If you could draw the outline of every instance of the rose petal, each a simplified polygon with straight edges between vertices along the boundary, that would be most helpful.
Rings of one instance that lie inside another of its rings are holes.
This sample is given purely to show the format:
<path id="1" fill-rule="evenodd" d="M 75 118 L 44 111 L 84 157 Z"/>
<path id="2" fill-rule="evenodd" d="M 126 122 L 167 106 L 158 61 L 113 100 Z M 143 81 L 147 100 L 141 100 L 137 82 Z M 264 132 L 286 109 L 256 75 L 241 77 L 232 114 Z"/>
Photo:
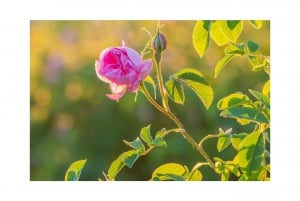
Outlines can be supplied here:
<path id="1" fill-rule="evenodd" d="M 152 68 L 152 60 L 150 59 L 146 60 L 138 67 L 138 68 L 140 72 L 141 78 L 142 79 L 146 78 L 150 73 Z"/>
<path id="2" fill-rule="evenodd" d="M 126 93 L 126 90 L 120 93 L 108 94 L 105 95 L 109 98 L 109 99 L 114 100 L 118 102 L 121 97 Z"/>
<path id="3" fill-rule="evenodd" d="M 99 61 L 95 61 L 95 67 L 96 73 L 99 79 L 103 81 L 103 82 L 110 83 L 111 81 L 105 77 L 101 75 L 100 70 L 100 62 Z"/>
<path id="4" fill-rule="evenodd" d="M 133 63 L 137 66 L 138 66 L 142 63 L 142 59 L 140 55 L 133 49 L 132 48 L 124 47 L 123 49 L 127 50 L 126 51 L 128 56 Z"/>

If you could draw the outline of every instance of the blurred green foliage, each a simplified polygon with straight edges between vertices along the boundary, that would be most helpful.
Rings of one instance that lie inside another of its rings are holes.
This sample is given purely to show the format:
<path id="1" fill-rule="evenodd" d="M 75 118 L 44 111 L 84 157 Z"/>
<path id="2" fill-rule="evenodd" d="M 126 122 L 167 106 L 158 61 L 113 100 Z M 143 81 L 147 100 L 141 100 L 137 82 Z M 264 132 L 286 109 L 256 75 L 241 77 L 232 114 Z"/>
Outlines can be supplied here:
<path id="1" fill-rule="evenodd" d="M 141 128 L 149 124 L 154 131 L 163 128 L 174 128 L 172 122 L 148 103 L 141 93 L 138 97 L 137 102 L 133 102 L 135 94 L 128 93 L 117 103 L 108 99 L 104 94 L 109 93 L 108 85 L 100 81 L 95 74 L 94 63 L 101 51 L 110 46 L 120 46 L 123 39 L 129 47 L 141 52 L 150 37 L 140 28 L 144 27 L 154 35 L 157 21 L 31 21 L 30 26 L 30 180 L 64 180 L 65 173 L 69 165 L 74 161 L 87 158 L 87 162 L 79 180 L 97 180 L 117 156 L 128 149 L 122 140 L 132 141 L 137 137 Z M 184 106 L 170 102 L 171 106 L 196 141 L 200 141 L 205 135 L 218 132 L 219 126 L 225 130 L 232 127 L 235 133 L 244 132 L 251 129 L 253 125 L 243 126 L 238 125 L 235 120 L 220 118 L 216 105 L 217 101 L 230 93 L 238 91 L 249 94 L 248 89 L 261 90 L 263 83 L 270 78 L 263 72 L 251 72 L 251 67 L 246 58 L 234 58 L 220 74 L 217 79 L 214 79 L 214 68 L 216 64 L 224 55 L 223 48 L 218 47 L 212 41 L 205 55 L 200 59 L 193 47 L 192 40 L 193 27 L 197 21 L 160 21 L 164 25 L 160 30 L 166 37 L 168 45 L 163 54 L 162 63 L 163 72 L 166 77 L 184 67 L 189 67 L 201 70 L 212 85 L 215 94 L 215 98 L 208 112 L 192 91 L 186 90 L 186 101 Z M 177 163 L 184 164 L 191 168 L 198 161 L 204 160 L 179 134 L 173 134 L 166 137 L 168 148 L 158 148 L 136 162 L 132 169 L 124 168 L 116 180 L 149 180 L 154 169 L 163 163 Z M 249 23 L 245 22 L 243 31 L 237 43 L 248 40 L 252 40 L 259 44 L 261 52 L 265 55 L 270 55 L 270 21 L 264 21 L 261 30 L 254 29 Z M 217 140 L 213 139 L 203 145 L 211 157 L 221 157 L 225 159 L 231 159 L 234 151 L 230 148 L 220 154 L 217 150 Z M 214 180 L 218 179 L 211 168 L 203 169 L 203 180 Z"/>

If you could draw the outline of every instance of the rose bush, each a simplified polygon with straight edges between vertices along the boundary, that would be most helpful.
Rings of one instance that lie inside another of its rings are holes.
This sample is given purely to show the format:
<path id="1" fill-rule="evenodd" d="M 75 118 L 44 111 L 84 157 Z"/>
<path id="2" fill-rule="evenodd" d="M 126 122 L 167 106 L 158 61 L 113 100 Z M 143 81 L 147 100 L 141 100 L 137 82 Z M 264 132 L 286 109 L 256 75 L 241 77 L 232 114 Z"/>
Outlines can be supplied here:
<path id="1" fill-rule="evenodd" d="M 135 92 L 139 86 L 140 82 L 148 76 L 151 70 L 152 66 L 152 59 L 142 60 L 141 56 L 133 49 L 125 46 L 125 44 L 123 41 L 122 47 L 111 47 L 104 50 L 100 53 L 99 59 L 95 63 L 95 69 L 98 77 L 104 82 L 109 83 L 112 94 L 106 94 L 108 98 L 118 101 L 126 92 L 127 90 L 130 92 Z"/>

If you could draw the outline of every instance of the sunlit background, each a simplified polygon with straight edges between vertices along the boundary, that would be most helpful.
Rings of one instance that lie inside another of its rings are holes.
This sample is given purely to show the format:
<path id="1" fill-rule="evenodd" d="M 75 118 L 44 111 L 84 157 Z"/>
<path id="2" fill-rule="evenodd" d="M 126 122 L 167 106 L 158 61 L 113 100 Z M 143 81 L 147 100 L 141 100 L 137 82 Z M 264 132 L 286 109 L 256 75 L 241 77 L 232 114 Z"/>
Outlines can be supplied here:
<path id="1" fill-rule="evenodd" d="M 174 127 L 173 123 L 149 104 L 141 93 L 134 102 L 135 93 L 127 93 L 118 103 L 110 100 L 104 95 L 110 92 L 108 85 L 99 80 L 95 73 L 94 64 L 100 53 L 104 49 L 111 46 L 120 46 L 123 39 L 129 47 L 141 52 L 151 37 L 141 28 L 145 28 L 154 34 L 158 21 L 31 21 L 30 26 L 30 180 L 62 180 L 69 165 L 76 160 L 87 159 L 87 163 L 81 175 L 81 180 L 96 180 L 103 177 L 102 172 L 107 172 L 110 164 L 121 153 L 129 149 L 121 140 L 132 141 L 137 137 L 141 128 L 151 123 L 153 132 L 162 128 L 170 128 Z M 232 127 L 234 133 L 245 131 L 250 131 L 253 125 L 241 127 L 236 121 L 219 117 L 219 112 L 216 108 L 217 101 L 226 95 L 238 91 L 248 94 L 249 87 L 260 91 L 263 83 L 269 78 L 264 72 L 252 72 L 249 62 L 243 57 L 234 58 L 224 69 L 216 79 L 214 79 L 214 68 L 217 62 L 224 56 L 223 47 L 217 47 L 213 41 L 205 55 L 201 60 L 192 46 L 192 31 L 196 21 L 161 21 L 162 26 L 161 31 L 167 38 L 167 49 L 163 52 L 162 67 L 165 79 L 179 69 L 186 67 L 195 68 L 203 72 L 208 81 L 212 84 L 215 94 L 214 102 L 208 112 L 193 92 L 186 88 L 186 105 L 171 104 L 171 106 L 196 141 L 200 141 L 205 135 L 218 132 L 218 128 L 228 129 Z M 137 160 L 132 169 L 124 168 L 117 176 L 116 180 L 148 180 L 156 167 L 167 162 L 174 162 L 183 164 L 190 168 L 203 159 L 179 134 L 172 134 L 166 137 L 168 148 L 158 148 Z M 260 44 L 260 51 L 265 55 L 270 55 L 270 21 L 264 21 L 262 28 L 258 30 L 254 29 L 248 22 L 244 22 L 244 29 L 238 41 L 252 40 Z M 212 139 L 203 145 L 210 155 L 230 159 L 234 154 L 233 149 L 229 148 L 219 154 L 216 148 L 216 140 Z M 209 168 L 203 168 L 204 180 L 219 180 L 218 176 Z M 152 76 L 156 77 L 153 69 Z"/>

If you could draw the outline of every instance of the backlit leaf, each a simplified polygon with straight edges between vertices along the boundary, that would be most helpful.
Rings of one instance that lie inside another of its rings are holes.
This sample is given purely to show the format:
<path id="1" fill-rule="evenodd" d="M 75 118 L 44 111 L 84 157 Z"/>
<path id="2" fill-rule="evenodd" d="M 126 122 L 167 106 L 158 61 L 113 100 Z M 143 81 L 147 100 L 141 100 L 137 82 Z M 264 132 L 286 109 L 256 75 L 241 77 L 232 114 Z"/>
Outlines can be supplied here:
<path id="1" fill-rule="evenodd" d="M 150 128 L 151 125 L 149 125 L 147 126 L 142 128 L 140 132 L 140 136 L 142 140 L 148 144 L 152 144 L 153 143 L 153 139 L 151 135 Z"/>
<path id="2" fill-rule="evenodd" d="M 201 21 L 197 21 L 196 25 L 194 27 L 192 38 L 194 47 L 200 57 L 202 57 L 207 49 L 209 45 L 209 37 L 210 21 L 208 20 L 199 20 Z"/>
<path id="3" fill-rule="evenodd" d="M 262 164 L 264 155 L 264 145 L 263 138 L 260 132 L 253 132 L 245 137 L 240 144 L 238 153 L 234 159 L 234 163 L 238 164 L 242 170 L 242 171 L 247 173 L 249 175 L 258 170 L 259 170 Z"/>
<path id="4" fill-rule="evenodd" d="M 218 139 L 217 145 L 217 149 L 220 153 L 222 151 L 230 145 L 231 141 L 231 134 L 223 134 L 219 136 Z"/>
<path id="5" fill-rule="evenodd" d="M 240 119 L 244 119 L 249 120 L 253 122 L 262 123 L 269 123 L 268 117 L 265 116 L 265 114 L 250 106 L 239 106 L 235 107 L 229 108 L 221 112 L 220 116 L 233 118 Z"/>
<path id="6" fill-rule="evenodd" d="M 269 80 L 264 84 L 262 92 L 265 96 L 270 97 L 270 80 Z"/>
<path id="7" fill-rule="evenodd" d="M 239 147 L 241 142 L 248 134 L 244 132 L 245 133 L 231 134 L 231 143 L 233 147 L 237 150 L 239 150 Z"/>
<path id="8" fill-rule="evenodd" d="M 183 87 L 179 80 L 177 79 L 170 79 L 165 83 L 166 89 L 170 98 L 175 102 L 181 104 L 183 104 L 185 99 L 183 88 Z"/>
<path id="9" fill-rule="evenodd" d="M 249 89 L 249 91 L 256 99 L 260 101 L 269 109 L 270 109 L 270 98 L 259 92 L 254 90 Z"/>
<path id="10" fill-rule="evenodd" d="M 260 29 L 262 25 L 262 20 L 249 20 L 250 24 L 256 29 Z"/>
<path id="11" fill-rule="evenodd" d="M 182 70 L 175 74 L 176 77 L 186 83 L 196 94 L 200 99 L 206 108 L 207 109 L 209 108 L 213 100 L 214 95 L 213 94 L 213 90 L 206 80 L 205 79 L 200 71 L 190 68 L 186 68 Z"/>
<path id="12" fill-rule="evenodd" d="M 241 46 L 234 45 L 230 45 L 226 47 L 225 47 L 224 51 L 226 55 L 232 55 L 230 54 L 239 55 L 244 55 L 245 53 L 243 49 L 243 45 Z"/>
<path id="13" fill-rule="evenodd" d="M 145 150 L 145 148 L 142 142 L 138 136 L 134 141 L 129 142 L 125 140 L 124 139 L 124 143 L 133 148 L 137 150 L 141 150 L 139 151 L 144 152 Z"/>
<path id="14" fill-rule="evenodd" d="M 229 55 L 225 55 L 217 64 L 215 68 L 215 76 L 213 77 L 217 78 L 217 77 L 221 71 L 225 66 L 234 56 L 233 54 Z"/>
<path id="15" fill-rule="evenodd" d="M 248 96 L 245 95 L 239 92 L 237 92 L 232 94 L 231 94 L 225 97 L 218 101 L 217 106 L 217 107 L 219 110 L 223 110 L 228 108 L 237 106 L 249 103 L 251 102 Z"/>
<path id="16" fill-rule="evenodd" d="M 120 154 L 117 159 L 112 162 L 108 170 L 108 173 L 109 179 L 114 180 L 114 179 L 120 171 L 125 165 L 124 160 L 123 162 L 122 157 Z"/>
<path id="17" fill-rule="evenodd" d="M 221 32 L 220 24 L 219 26 L 220 21 L 218 20 L 211 23 L 210 35 L 213 40 L 218 46 L 222 46 L 228 43 L 229 41 L 222 31 Z"/>
<path id="18" fill-rule="evenodd" d="M 125 152 L 121 154 L 122 159 L 124 163 L 127 167 L 132 168 L 133 165 L 139 157 L 140 155 L 139 156 L 139 151 L 137 150 L 131 150 L 126 152 Z"/>
<path id="19" fill-rule="evenodd" d="M 249 54 L 253 54 L 257 52 L 259 48 L 259 45 L 253 41 L 249 40 L 248 42 L 247 40 L 245 47 L 245 51 Z"/>
<path id="20" fill-rule="evenodd" d="M 65 175 L 65 181 L 78 181 L 80 177 L 82 170 L 83 169 L 85 165 L 87 160 L 86 159 L 84 160 L 79 160 L 72 163 L 69 167 Z"/>
<path id="21" fill-rule="evenodd" d="M 186 169 L 182 165 L 175 163 L 166 163 L 168 164 L 164 164 L 155 169 L 153 173 L 152 174 L 152 181 L 155 177 L 156 178 L 159 180 L 179 180 L 183 178 L 184 178 L 185 172 L 186 174 Z"/>
<path id="22" fill-rule="evenodd" d="M 219 25 L 221 30 L 225 36 L 228 40 L 234 43 L 236 43 L 237 40 L 241 33 L 243 29 L 243 21 L 239 20 L 220 20 L 220 21 Z"/>

